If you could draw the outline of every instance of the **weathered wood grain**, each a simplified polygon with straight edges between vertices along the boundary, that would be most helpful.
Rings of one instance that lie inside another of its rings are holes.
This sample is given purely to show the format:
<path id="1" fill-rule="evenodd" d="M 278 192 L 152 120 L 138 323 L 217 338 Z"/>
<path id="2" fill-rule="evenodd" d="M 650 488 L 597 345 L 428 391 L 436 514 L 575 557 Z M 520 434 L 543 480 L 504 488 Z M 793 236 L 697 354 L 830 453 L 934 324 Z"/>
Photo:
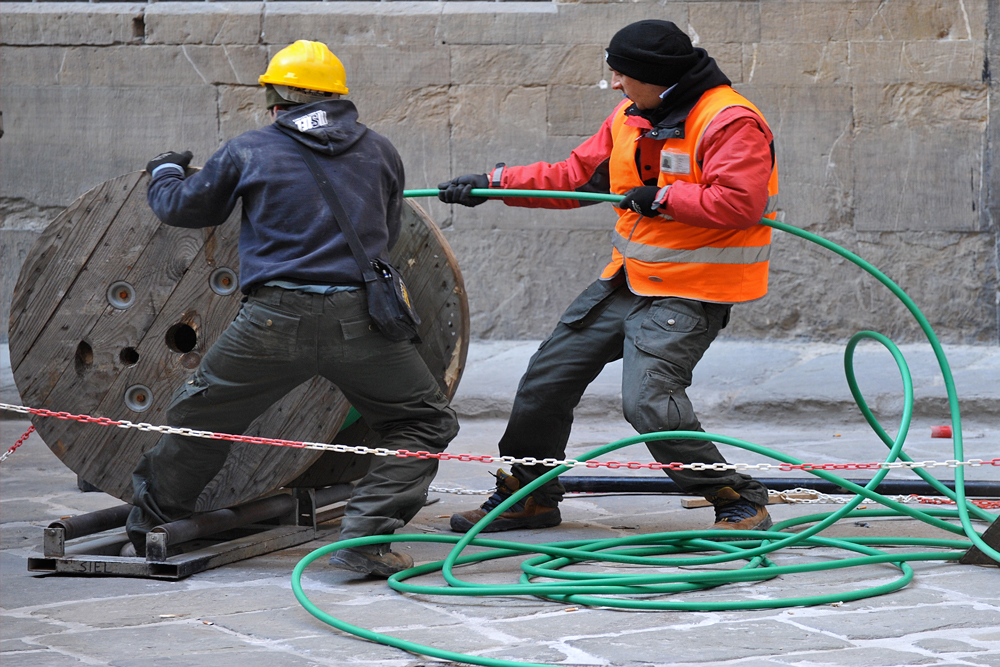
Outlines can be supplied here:
<path id="1" fill-rule="evenodd" d="M 10 332 L 12 364 L 18 389 L 28 406 L 162 425 L 172 395 L 239 311 L 240 293 L 222 296 L 210 290 L 209 277 L 216 268 L 227 267 L 238 273 L 239 209 L 223 225 L 199 231 L 162 226 L 145 204 L 146 175 L 138 171 L 109 181 L 85 194 L 47 228 L 25 262 L 14 293 Z M 422 317 L 420 353 L 449 396 L 455 392 L 468 349 L 468 308 L 458 264 L 440 231 L 419 207 L 411 203 L 404 210 L 403 232 L 392 256 L 408 285 L 416 308 Z M 36 417 L 37 431 L 57 456 L 82 479 L 123 500 L 131 499 L 131 472 L 143 452 L 154 446 L 160 434 Z M 334 384 L 316 377 L 294 390 L 251 423 L 246 434 L 297 440 L 373 444 L 376 438 L 362 423 L 337 435 L 350 407 Z M 302 477 L 321 457 L 317 451 L 235 443 L 224 467 L 199 498 L 198 509 L 204 511 L 250 501 Z M 312 485 L 339 483 L 359 478 L 367 467 L 355 457 L 326 458 L 320 472 L 311 474 Z M 128 281 L 135 293 L 134 305 L 122 310 L 107 303 L 107 288 L 116 281 Z M 135 413 L 123 400 L 129 387 L 141 384 L 151 389 L 150 407 Z M 191 349 L 178 350 L 167 334 L 178 325 L 188 326 L 195 337 Z"/>

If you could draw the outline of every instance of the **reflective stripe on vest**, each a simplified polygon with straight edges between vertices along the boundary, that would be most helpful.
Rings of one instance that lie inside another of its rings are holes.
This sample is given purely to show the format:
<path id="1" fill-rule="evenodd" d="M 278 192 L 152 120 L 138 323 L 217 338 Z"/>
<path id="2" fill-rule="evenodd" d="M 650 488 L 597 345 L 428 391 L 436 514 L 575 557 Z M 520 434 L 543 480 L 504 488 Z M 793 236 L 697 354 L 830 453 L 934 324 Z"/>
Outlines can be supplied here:
<path id="1" fill-rule="evenodd" d="M 730 264 L 751 264 L 769 261 L 770 245 L 758 246 L 714 247 L 705 247 L 693 249 L 677 249 L 654 246 L 631 242 L 615 231 L 612 245 L 626 258 L 646 262 L 677 263 Z"/>
<path id="2" fill-rule="evenodd" d="M 747 229 L 712 229 L 690 226 L 663 217 L 646 218 L 632 211 L 620 211 L 613 241 L 612 259 L 601 276 L 608 279 L 624 266 L 632 292 L 652 296 L 674 296 L 718 302 L 738 302 L 754 300 L 766 295 L 771 232 L 769 227 L 757 224 Z M 609 165 L 612 192 L 619 194 L 644 184 L 636 166 L 636 151 L 644 144 L 644 161 L 650 161 L 645 151 L 665 149 L 688 158 L 677 162 L 682 168 L 674 172 L 659 172 L 657 183 L 661 186 L 681 182 L 702 183 L 701 165 L 697 161 L 699 147 L 709 125 L 721 111 L 734 106 L 746 107 L 766 123 L 758 109 L 728 86 L 721 86 L 705 92 L 685 120 L 685 137 L 656 140 L 643 137 L 640 129 L 626 124 L 627 99 L 616 111 L 612 124 L 613 148 Z M 765 214 L 772 218 L 777 200 L 777 169 L 774 165 L 768 185 L 768 202 Z"/>

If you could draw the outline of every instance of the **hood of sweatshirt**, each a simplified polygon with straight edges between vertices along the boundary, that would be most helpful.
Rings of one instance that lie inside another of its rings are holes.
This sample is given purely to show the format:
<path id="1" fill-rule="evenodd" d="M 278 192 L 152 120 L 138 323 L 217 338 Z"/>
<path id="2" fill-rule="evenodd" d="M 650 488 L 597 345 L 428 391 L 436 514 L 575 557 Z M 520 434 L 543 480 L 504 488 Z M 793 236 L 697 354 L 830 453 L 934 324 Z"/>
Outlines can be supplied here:
<path id="1" fill-rule="evenodd" d="M 330 155 L 337 155 L 348 150 L 368 131 L 367 127 L 357 121 L 358 113 L 354 104 L 350 101 L 341 99 L 316 102 L 297 106 L 290 110 L 280 113 L 274 124 L 281 131 L 313 150 Z"/>

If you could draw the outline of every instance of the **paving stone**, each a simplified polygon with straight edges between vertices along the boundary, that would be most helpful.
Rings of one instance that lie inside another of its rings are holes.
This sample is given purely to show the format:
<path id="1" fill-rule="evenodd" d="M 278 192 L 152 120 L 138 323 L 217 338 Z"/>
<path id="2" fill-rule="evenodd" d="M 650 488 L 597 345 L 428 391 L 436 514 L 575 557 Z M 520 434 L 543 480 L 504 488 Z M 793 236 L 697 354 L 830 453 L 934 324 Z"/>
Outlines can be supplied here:
<path id="1" fill-rule="evenodd" d="M 834 652 L 825 652 L 817 651 L 808 653 L 808 660 L 813 664 L 843 664 L 856 665 L 860 667 L 887 667 L 899 665 L 918 665 L 939 664 L 938 659 L 931 656 L 925 656 L 917 653 L 878 648 L 868 647 L 864 648 L 847 648 Z"/>
<path id="2" fill-rule="evenodd" d="M 33 618 L 26 618 L 14 616 L 8 613 L 1 613 L 0 618 L 0 638 L 4 643 L 4 651 L 10 650 L 8 642 L 13 642 L 12 637 L 33 638 L 64 632 L 65 628 L 57 624 L 49 623 Z M 30 648 L 37 648 L 37 646 L 25 645 Z"/>
<path id="3" fill-rule="evenodd" d="M 652 661 L 657 654 L 650 645 L 669 636 L 669 651 L 671 662 L 716 663 L 720 661 L 757 656 L 787 653 L 804 649 L 841 651 L 851 646 L 848 642 L 788 625 L 767 621 L 743 621 L 737 626 L 741 641 L 739 645 L 720 650 L 718 640 L 720 633 L 736 630 L 714 624 L 691 627 L 678 627 L 667 624 L 635 630 L 613 631 L 575 640 L 573 644 L 585 650 L 606 654 L 610 649 L 622 663 Z M 603 644 L 604 650 L 598 649 Z"/>
<path id="4" fill-rule="evenodd" d="M 876 613 L 861 613 L 839 616 L 836 625 L 832 625 L 829 619 L 802 619 L 799 623 L 820 630 L 833 632 L 852 640 L 867 640 L 898 636 L 900 629 L 893 613 L 888 613 L 892 607 L 901 607 L 889 601 L 885 608 Z M 952 608 L 958 613 L 950 613 L 949 606 L 933 605 L 927 606 L 905 607 L 905 631 L 909 634 L 955 628 L 981 627 L 993 625 L 1000 626 L 1000 613 L 990 610 L 978 610 L 974 619 L 961 612 L 962 606 Z"/>
<path id="5" fill-rule="evenodd" d="M 290 606 L 298 607 L 294 597 L 286 586 L 269 585 L 258 582 L 249 582 L 241 588 L 219 587 L 193 591 L 180 590 L 159 592 L 148 595 L 138 595 L 116 601 L 96 617 L 90 603 L 70 604 L 47 608 L 33 612 L 33 616 L 90 628 L 107 628 L 141 626 L 156 624 L 171 625 L 183 620 L 213 620 L 217 617 L 222 617 Z"/>
<path id="6" fill-rule="evenodd" d="M 971 645 L 962 641 L 939 638 L 931 638 L 914 642 L 915 646 L 938 654 L 951 653 L 974 653 L 988 650 L 984 648 Z"/>
<path id="7" fill-rule="evenodd" d="M 84 665 L 89 664 L 85 661 L 53 650 L 36 650 L 5 654 L 3 659 L 5 667 L 66 667 Z"/>
<path id="8" fill-rule="evenodd" d="M 179 650 L 182 654 L 229 651 L 246 647 L 244 640 L 221 631 L 216 627 L 193 620 L 185 623 L 156 624 L 148 626 L 79 631 L 52 636 L 46 639 L 48 645 L 57 650 L 62 650 L 108 662 L 122 657 L 122 646 L 128 647 L 132 655 L 150 661 L 176 656 Z"/>
<path id="9" fill-rule="evenodd" d="M 163 656 L 155 658 L 157 667 L 189 667 L 194 664 L 200 667 L 229 667 L 233 665 L 266 664 L 270 667 L 326 667 L 323 663 L 317 662 L 307 657 L 286 649 L 281 650 L 254 649 L 223 649 L 218 651 L 185 653 L 180 656 Z M 114 667 L 145 667 L 150 664 L 147 657 L 117 657 L 108 663 Z"/>

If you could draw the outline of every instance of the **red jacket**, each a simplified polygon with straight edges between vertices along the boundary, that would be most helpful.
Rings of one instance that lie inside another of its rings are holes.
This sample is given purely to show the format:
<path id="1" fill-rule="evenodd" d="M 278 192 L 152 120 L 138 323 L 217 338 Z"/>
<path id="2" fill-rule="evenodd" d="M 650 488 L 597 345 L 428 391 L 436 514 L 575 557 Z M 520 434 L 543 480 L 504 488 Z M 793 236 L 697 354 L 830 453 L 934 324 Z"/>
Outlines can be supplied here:
<path id="1" fill-rule="evenodd" d="M 677 182 L 669 189 L 664 212 L 679 222 L 698 227 L 718 229 L 745 229 L 758 223 L 765 210 L 768 197 L 767 186 L 773 163 L 771 131 L 752 111 L 744 107 L 731 107 L 719 113 L 705 132 L 698 157 L 702 165 L 703 183 Z M 598 132 L 572 151 L 569 159 L 553 164 L 540 162 L 529 165 L 505 167 L 499 185 L 506 189 L 571 190 L 608 193 L 607 167 L 612 147 L 611 125 L 617 108 L 604 122 Z M 640 160 L 644 173 L 655 179 L 658 174 L 661 142 L 646 138 L 639 141 Z M 513 206 L 553 208 L 575 208 L 581 205 L 580 201 L 513 198 L 503 198 L 507 204 Z M 630 116 L 627 124 L 652 130 L 649 122 L 638 116 Z"/>

